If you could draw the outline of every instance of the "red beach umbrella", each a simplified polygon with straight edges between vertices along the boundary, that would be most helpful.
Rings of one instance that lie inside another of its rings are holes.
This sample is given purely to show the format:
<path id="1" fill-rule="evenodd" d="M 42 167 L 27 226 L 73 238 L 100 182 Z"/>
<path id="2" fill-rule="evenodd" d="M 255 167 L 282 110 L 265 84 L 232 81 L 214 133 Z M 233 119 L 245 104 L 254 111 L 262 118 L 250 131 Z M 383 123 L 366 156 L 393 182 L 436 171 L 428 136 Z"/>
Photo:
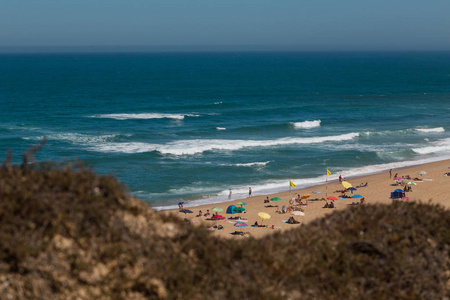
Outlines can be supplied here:
<path id="1" fill-rule="evenodd" d="M 333 200 L 331 201 L 339 200 L 339 198 L 334 196 L 327 197 L 328 200 Z"/>

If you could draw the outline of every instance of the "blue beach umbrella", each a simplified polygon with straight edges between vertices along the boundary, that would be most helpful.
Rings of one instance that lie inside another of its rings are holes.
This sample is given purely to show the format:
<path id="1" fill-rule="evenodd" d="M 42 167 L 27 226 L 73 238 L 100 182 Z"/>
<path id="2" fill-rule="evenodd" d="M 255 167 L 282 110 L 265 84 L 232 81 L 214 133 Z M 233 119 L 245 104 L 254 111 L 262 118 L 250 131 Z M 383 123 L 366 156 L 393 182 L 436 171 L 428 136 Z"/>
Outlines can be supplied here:
<path id="1" fill-rule="evenodd" d="M 351 187 L 346 190 L 352 191 L 356 191 L 357 189 L 353 187 Z"/>
<path id="2" fill-rule="evenodd" d="M 244 223 L 237 223 L 233 225 L 236 227 L 245 227 L 250 226 L 248 224 Z"/>
<path id="3" fill-rule="evenodd" d="M 402 193 L 405 192 L 401 189 L 396 189 L 395 192 L 399 192 Z"/>
<path id="4" fill-rule="evenodd" d="M 356 194 L 351 197 L 352 198 L 365 198 L 363 196 L 359 194 Z"/>

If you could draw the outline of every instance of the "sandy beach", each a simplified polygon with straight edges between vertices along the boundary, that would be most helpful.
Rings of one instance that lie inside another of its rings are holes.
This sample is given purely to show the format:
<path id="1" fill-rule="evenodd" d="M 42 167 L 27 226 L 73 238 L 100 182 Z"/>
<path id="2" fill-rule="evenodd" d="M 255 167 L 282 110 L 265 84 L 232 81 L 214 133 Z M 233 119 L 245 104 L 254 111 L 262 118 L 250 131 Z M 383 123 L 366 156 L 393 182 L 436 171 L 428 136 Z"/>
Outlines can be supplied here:
<path id="1" fill-rule="evenodd" d="M 351 209 L 361 199 L 353 198 L 341 198 L 341 193 L 336 191 L 345 189 L 339 181 L 334 181 L 327 184 L 319 185 L 303 189 L 297 189 L 293 188 L 289 191 L 274 194 L 253 196 L 242 199 L 233 199 L 228 202 L 216 204 L 225 211 L 217 213 L 228 219 L 214 221 L 205 216 L 197 217 L 200 209 L 204 215 L 208 209 L 212 216 L 215 212 L 211 210 L 217 205 L 211 204 L 193 207 L 188 207 L 194 212 L 185 215 L 177 210 L 166 210 L 159 213 L 173 213 L 182 218 L 186 217 L 192 223 L 196 225 L 202 224 L 210 228 L 216 236 L 231 238 L 242 238 L 242 235 L 231 235 L 230 233 L 237 231 L 242 231 L 248 235 L 258 238 L 277 231 L 293 229 L 338 210 Z M 365 201 L 364 205 L 379 203 L 388 204 L 394 201 L 418 201 L 436 203 L 450 209 L 450 176 L 444 176 L 445 173 L 450 172 L 450 159 L 437 162 L 400 169 L 393 169 L 391 176 L 388 169 L 382 173 L 366 176 L 346 179 L 352 186 L 358 189 L 352 193 L 347 191 L 346 196 L 363 195 Z M 403 189 L 404 185 L 393 186 L 395 173 L 400 177 L 409 175 L 413 180 L 404 180 L 404 182 L 412 181 L 417 185 L 411 185 L 412 192 L 405 192 L 406 200 L 394 200 L 390 199 L 391 192 L 397 189 Z M 293 198 L 310 193 L 310 197 L 302 201 L 305 205 L 295 205 L 304 212 L 305 216 L 293 216 L 291 212 L 279 213 L 284 205 L 287 210 L 291 205 Z M 241 206 L 237 202 L 244 202 L 245 213 L 226 214 L 229 205 Z M 241 217 L 248 227 L 237 227 L 233 225 L 239 220 L 230 220 L 229 217 Z M 335 208 L 323 208 L 327 202 L 333 202 L 325 199 L 332 196 L 340 198 L 334 201 Z M 301 223 L 297 224 L 288 224 L 282 221 L 288 220 L 292 216 Z M 257 215 L 261 212 L 265 212 L 270 215 L 270 219 L 263 219 Z M 267 197 L 271 199 L 278 196 L 282 201 L 263 202 Z M 251 227 L 255 221 L 268 227 Z M 359 184 L 368 182 L 368 186 L 358 188 Z M 222 229 L 213 229 L 215 225 L 224 227 Z M 311 193 L 315 190 L 322 192 L 318 194 Z M 427 174 L 418 174 L 423 171 Z"/>

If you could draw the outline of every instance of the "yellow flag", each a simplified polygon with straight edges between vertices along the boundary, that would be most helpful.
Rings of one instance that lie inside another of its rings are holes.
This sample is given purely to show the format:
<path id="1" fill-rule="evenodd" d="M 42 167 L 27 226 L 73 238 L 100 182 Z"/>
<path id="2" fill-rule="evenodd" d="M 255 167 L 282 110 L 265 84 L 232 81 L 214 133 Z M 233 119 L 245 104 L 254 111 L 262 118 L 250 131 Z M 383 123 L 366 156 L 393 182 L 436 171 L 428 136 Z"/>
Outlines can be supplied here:
<path id="1" fill-rule="evenodd" d="M 331 175 L 331 173 L 327 168 L 327 176 Z"/>
<path id="2" fill-rule="evenodd" d="M 290 186 L 294 187 L 295 189 L 296 187 L 296 186 L 291 180 L 290 182 Z"/>

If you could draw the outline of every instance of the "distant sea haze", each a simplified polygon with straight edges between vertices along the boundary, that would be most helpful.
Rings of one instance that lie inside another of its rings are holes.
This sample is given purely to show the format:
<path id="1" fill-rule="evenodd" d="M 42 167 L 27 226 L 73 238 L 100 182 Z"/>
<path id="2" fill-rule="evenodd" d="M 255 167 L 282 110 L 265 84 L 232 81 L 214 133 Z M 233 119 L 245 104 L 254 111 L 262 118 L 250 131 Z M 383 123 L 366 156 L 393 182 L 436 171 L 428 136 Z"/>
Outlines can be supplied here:
<path id="1" fill-rule="evenodd" d="M 385 171 L 389 169 L 450 158 L 450 53 L 244 53 L 228 53 L 72 54 L 0 55 L 0 147 L 13 149 L 15 163 L 20 162 L 21 153 L 44 137 L 49 137 L 46 146 L 36 155 L 36 159 L 58 161 L 78 159 L 102 174 L 113 174 L 130 189 L 130 193 L 148 202 L 157 209 L 174 208 L 180 200 L 189 205 L 228 201 L 229 188 L 233 190 L 233 198 L 246 197 L 251 186 L 254 195 L 289 190 L 289 180 L 302 187 L 324 182 L 327 167 L 331 172 L 329 181 L 341 175 L 346 177 Z"/>

